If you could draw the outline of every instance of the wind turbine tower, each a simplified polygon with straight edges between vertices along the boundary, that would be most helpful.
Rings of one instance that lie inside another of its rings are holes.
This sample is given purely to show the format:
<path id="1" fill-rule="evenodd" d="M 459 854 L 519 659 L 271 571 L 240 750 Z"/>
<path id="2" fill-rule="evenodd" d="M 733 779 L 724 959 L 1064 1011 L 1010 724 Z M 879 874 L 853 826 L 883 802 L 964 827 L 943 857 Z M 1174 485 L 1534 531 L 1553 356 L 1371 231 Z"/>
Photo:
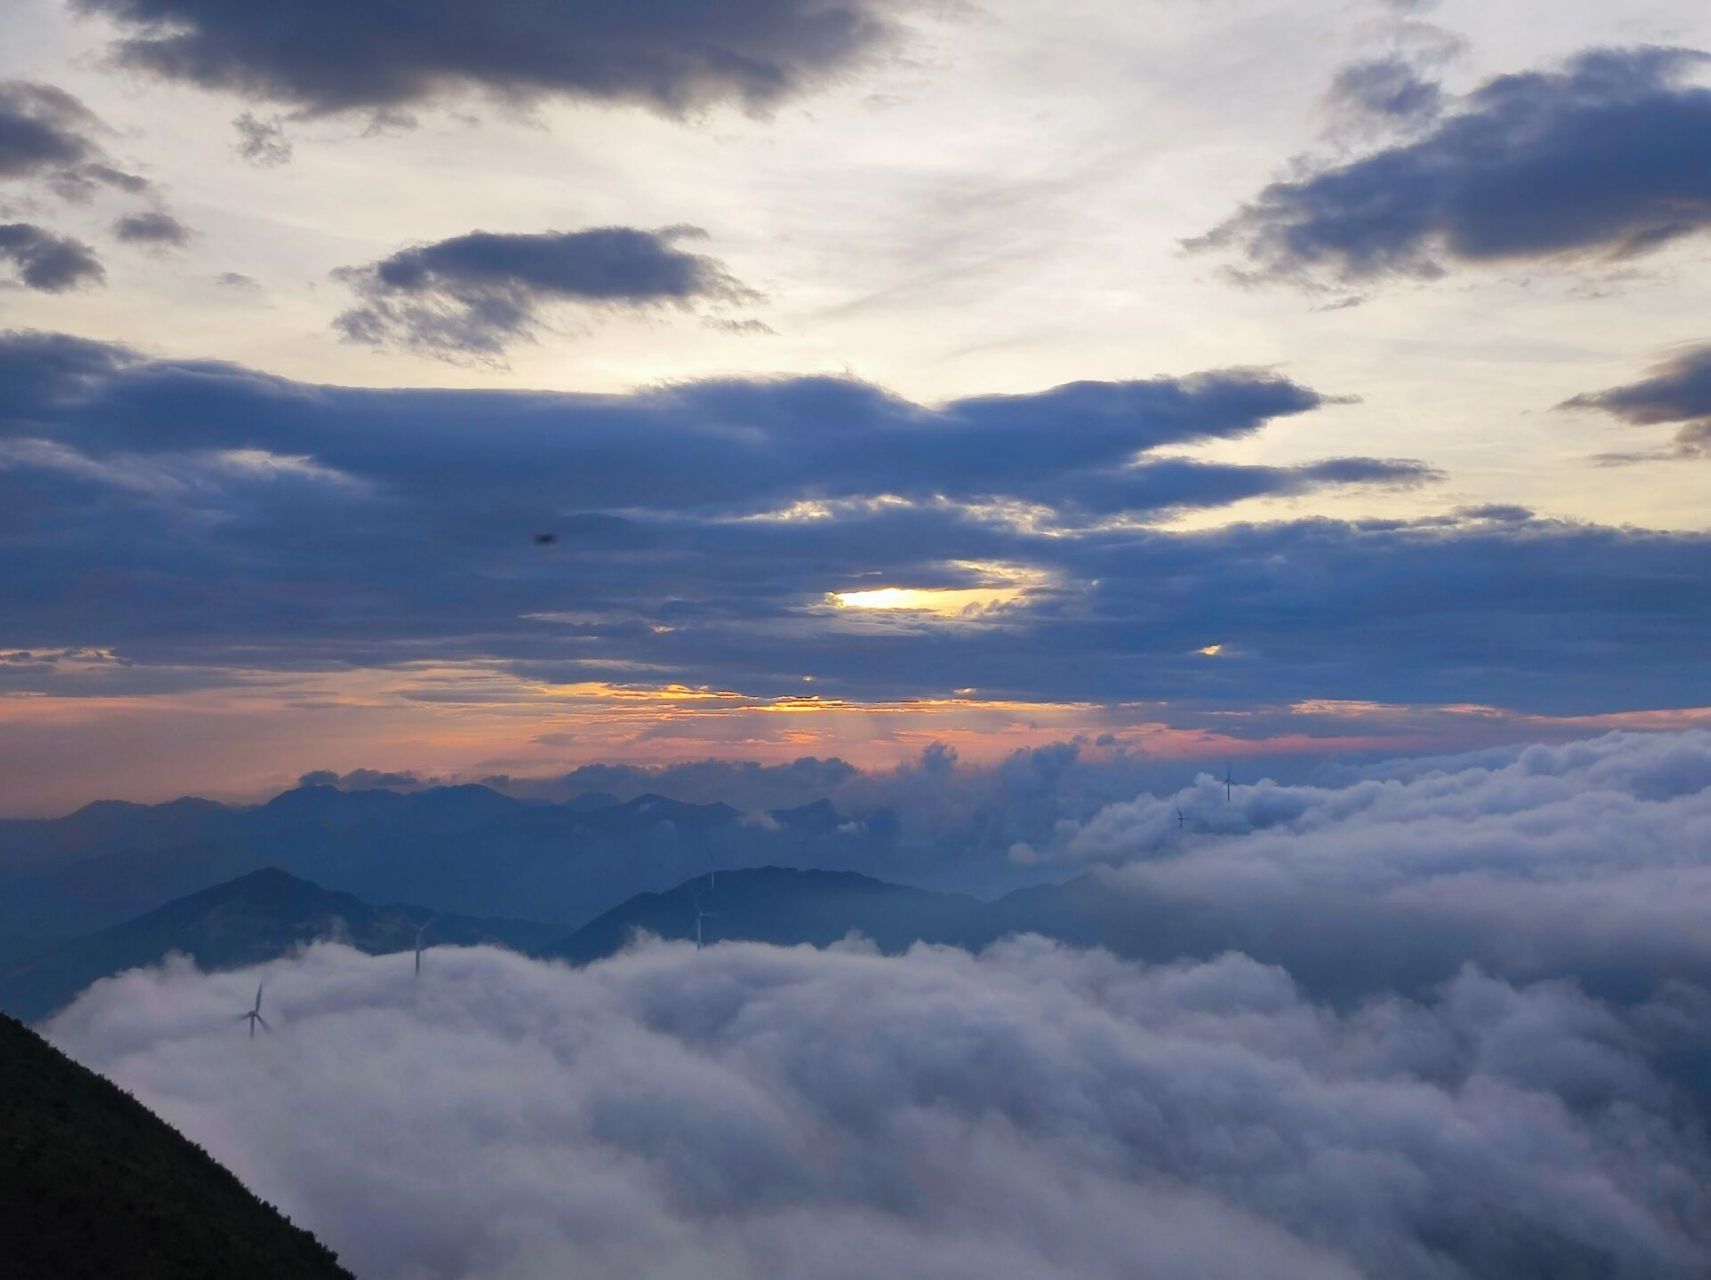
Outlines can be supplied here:
<path id="1" fill-rule="evenodd" d="M 703 920 L 719 913 L 706 911 L 702 907 L 700 899 L 696 899 L 695 908 L 696 946 L 698 950 L 703 949 L 705 944 L 704 939 Z"/>
<path id="2" fill-rule="evenodd" d="M 414 953 L 415 975 L 419 980 L 421 971 L 422 955 L 424 947 L 424 937 L 436 918 L 431 918 L 417 927 Z"/>
<path id="3" fill-rule="evenodd" d="M 1233 766 L 1227 763 L 1226 776 L 1224 780 L 1226 788 L 1226 804 L 1231 803 L 1233 782 Z"/>
<path id="4" fill-rule="evenodd" d="M 238 1016 L 237 1021 L 249 1021 L 249 1038 L 253 1040 L 257 1024 L 271 1033 L 272 1029 L 260 1012 L 264 984 L 259 984 L 252 1009 Z"/>

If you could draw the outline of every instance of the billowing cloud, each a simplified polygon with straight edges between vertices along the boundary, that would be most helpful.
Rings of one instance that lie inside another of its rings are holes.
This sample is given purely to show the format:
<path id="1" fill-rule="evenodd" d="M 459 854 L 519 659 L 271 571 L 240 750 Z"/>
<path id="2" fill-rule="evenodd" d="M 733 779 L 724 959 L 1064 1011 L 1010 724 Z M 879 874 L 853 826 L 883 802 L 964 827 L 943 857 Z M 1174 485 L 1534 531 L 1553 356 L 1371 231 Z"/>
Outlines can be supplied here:
<path id="1" fill-rule="evenodd" d="M 783 764 L 765 765 L 753 761 L 725 760 L 686 761 L 657 766 L 600 763 L 581 766 L 555 779 L 490 779 L 512 794 L 560 799 L 604 793 L 624 802 L 652 792 L 690 803 L 724 803 L 746 812 L 795 807 L 823 799 L 861 776 L 860 771 L 841 759 L 804 757 Z"/>
<path id="2" fill-rule="evenodd" d="M 396 341 L 442 357 L 495 357 L 510 343 L 532 337 L 542 328 L 542 309 L 565 303 L 628 309 L 730 302 L 754 297 L 713 258 L 684 251 L 677 242 L 706 236 L 698 227 L 673 227 L 652 231 L 623 227 L 605 227 L 573 232 L 503 234 L 480 231 L 402 250 L 376 263 L 335 273 L 358 293 L 364 302 L 340 316 L 336 326 L 351 340 L 375 344 Z"/>
<path id="3" fill-rule="evenodd" d="M 45 292 L 61 292 L 105 281 L 105 271 L 91 247 L 71 237 L 58 235 L 34 224 L 17 222 L 0 225 L 0 260 L 10 264 L 19 283 L 28 288 Z"/>
<path id="4" fill-rule="evenodd" d="M 672 115 L 727 102 L 757 111 L 845 72 L 887 46 L 896 34 L 890 13 L 898 6 L 876 0 L 676 0 L 615 6 L 596 0 L 566 0 L 545 6 L 528 0 L 453 0 L 406 14 L 380 6 L 313 0 L 292 5 L 288 14 L 249 0 L 75 0 L 73 7 L 114 20 L 127 32 L 114 49 L 122 65 L 319 114 L 358 109 L 397 113 L 458 91 L 476 90 L 513 103 L 554 96 L 641 105 Z"/>
<path id="5" fill-rule="evenodd" d="M 1698 457 L 1711 455 L 1711 345 L 1700 345 L 1684 351 L 1653 368 L 1639 381 L 1599 392 L 1578 395 L 1558 407 L 1569 409 L 1597 409 L 1633 425 L 1680 424 L 1674 442 L 1676 455 Z"/>
<path id="6" fill-rule="evenodd" d="M 995 1277 L 1491 1277 L 1590 1275 L 1652 1280 L 1701 1275 L 1709 1264 L 1706 1156 L 1671 1084 L 1650 1065 L 1644 1027 L 1558 984 L 1519 989 L 1468 971 L 1425 1006 L 1388 998 L 1341 1017 L 1306 1003 L 1285 973 L 1241 958 L 1149 969 L 1028 939 L 1000 945 L 981 957 L 925 947 L 893 960 L 863 951 L 650 945 L 579 971 L 483 949 L 429 951 L 418 983 L 406 957 L 369 958 L 332 945 L 253 971 L 208 977 L 176 964 L 101 982 L 49 1027 L 56 1043 L 129 1089 L 375 1280 L 618 1274 Z M 274 1033 L 249 1042 L 233 1020 L 262 978 Z"/>
<path id="7" fill-rule="evenodd" d="M 300 776 L 297 783 L 301 786 L 329 786 L 344 790 L 368 790 L 375 789 L 413 791 L 429 784 L 412 772 L 388 771 L 361 768 L 343 773 L 327 770 L 310 771 Z"/>
<path id="8" fill-rule="evenodd" d="M 1690 81 L 1706 55 L 1679 48 L 1585 51 L 1560 70 L 1500 76 L 1470 94 L 1423 136 L 1343 163 L 1317 167 L 1267 187 L 1252 203 L 1192 246 L 1236 251 L 1248 276 L 1261 279 L 1347 284 L 1387 276 L 1434 278 L 1458 263 L 1533 260 L 1571 256 L 1616 259 L 1637 256 L 1711 226 L 1711 91 Z M 1428 106 L 1424 89 L 1395 67 L 1362 70 L 1344 90 L 1413 115 Z"/>
<path id="9" fill-rule="evenodd" d="M 1209 775 L 1188 791 L 1113 805 L 1076 828 L 1061 847 L 1066 857 L 1117 865 L 1108 890 L 1130 896 L 1114 913 L 1142 954 L 1214 954 L 1231 946 L 1283 964 L 1314 989 L 1344 995 L 1429 986 L 1470 960 L 1517 979 L 1559 974 L 1628 998 L 1671 980 L 1711 986 L 1711 943 L 1702 924 L 1711 908 L 1711 732 L 1616 734 L 1560 746 L 1534 745 L 1468 756 L 1400 762 L 1357 772 L 1340 786 L 1243 781 L 1230 792 Z"/>

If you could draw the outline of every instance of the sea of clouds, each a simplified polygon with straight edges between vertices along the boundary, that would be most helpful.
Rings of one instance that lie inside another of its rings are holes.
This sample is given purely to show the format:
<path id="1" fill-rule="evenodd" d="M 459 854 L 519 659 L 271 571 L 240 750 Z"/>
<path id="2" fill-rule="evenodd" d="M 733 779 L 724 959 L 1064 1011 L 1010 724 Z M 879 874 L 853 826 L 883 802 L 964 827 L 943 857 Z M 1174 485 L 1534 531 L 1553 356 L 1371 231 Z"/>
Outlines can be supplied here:
<path id="1" fill-rule="evenodd" d="M 485 948 L 431 950 L 418 981 L 409 956 L 369 957 L 330 943 L 252 970 L 208 975 L 179 960 L 99 982 L 46 1028 L 52 1040 L 138 1096 L 334 1247 L 363 1280 L 532 1280 L 536 1277 L 1167 1277 L 1171 1280 L 1365 1276 L 1409 1280 L 1701 1277 L 1711 1273 L 1711 941 L 1711 734 L 1635 735 L 1379 766 L 1318 786 L 1212 784 L 1112 805 L 1060 830 L 1041 860 L 1087 867 L 1122 955 L 1021 936 L 976 955 L 933 946 L 886 958 L 855 939 L 828 951 L 727 942 L 704 949 L 649 940 L 582 970 Z M 263 979 L 273 1034 L 248 1039 L 239 1017 Z"/>
<path id="2" fill-rule="evenodd" d="M 1345 995 L 1387 990 L 1423 991 L 1471 960 L 1513 978 L 1570 977 L 1614 999 L 1636 1000 L 1673 981 L 1711 984 L 1711 734 L 1699 731 L 1652 735 L 1625 733 L 1557 746 L 1534 745 L 1467 756 L 1394 762 L 1355 772 L 1335 785 L 1238 785 L 1229 792 L 1209 775 L 1176 796 L 1147 796 L 1107 807 L 1082 824 L 1066 824 L 1053 856 L 1100 867 L 1131 925 L 1154 939 L 1144 953 L 1195 954 L 1232 947 L 1280 963 L 1320 993 Z"/>
<path id="3" fill-rule="evenodd" d="M 1426 1004 L 1386 998 L 1340 1016 L 1306 1000 L 1285 972 L 1242 957 L 1151 968 L 1033 938 L 1003 943 L 980 956 L 932 947 L 889 959 L 864 950 L 649 944 L 580 972 L 490 949 L 434 950 L 418 983 L 408 957 L 369 957 L 330 943 L 258 970 L 207 976 L 178 963 L 101 982 L 50 1027 L 54 1040 L 134 1093 L 338 1250 L 364 1280 L 577 1276 L 1028 1277 L 1690 1277 L 1711 1268 L 1711 1162 L 1674 1087 L 1648 1064 L 1641 1033 L 1611 1009 L 1558 982 L 1519 988 L 1467 971 Z M 236 1021 L 261 977 L 275 1033 L 249 1041 Z"/>

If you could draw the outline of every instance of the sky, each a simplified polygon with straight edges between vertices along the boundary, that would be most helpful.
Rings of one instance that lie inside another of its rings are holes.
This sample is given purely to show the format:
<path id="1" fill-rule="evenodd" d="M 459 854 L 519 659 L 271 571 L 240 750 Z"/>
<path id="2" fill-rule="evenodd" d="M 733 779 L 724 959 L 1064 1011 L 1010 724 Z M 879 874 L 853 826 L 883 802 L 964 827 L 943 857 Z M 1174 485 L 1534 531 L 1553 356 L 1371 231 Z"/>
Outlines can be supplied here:
<path id="1" fill-rule="evenodd" d="M 1184 761 L 1392 756 L 1711 722 L 1707 509 L 1710 456 L 1711 14 L 1688 0 L 1432 2 L 728 0 L 713 4 L 447 3 L 401 32 L 373 5 L 298 3 L 282 26 L 272 7 L 198 0 L 12 0 L 0 14 L 0 813 L 56 813 L 97 797 L 258 796 L 313 769 L 545 775 L 590 762 L 833 757 L 888 768 L 939 742 L 976 761 L 1055 741 Z"/>

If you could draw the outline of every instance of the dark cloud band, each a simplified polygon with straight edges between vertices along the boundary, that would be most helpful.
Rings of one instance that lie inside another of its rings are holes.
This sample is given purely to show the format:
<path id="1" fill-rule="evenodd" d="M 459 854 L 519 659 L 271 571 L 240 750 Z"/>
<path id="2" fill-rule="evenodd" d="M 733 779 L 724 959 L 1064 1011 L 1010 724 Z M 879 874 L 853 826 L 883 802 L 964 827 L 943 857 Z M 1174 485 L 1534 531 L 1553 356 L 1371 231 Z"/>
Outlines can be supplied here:
<path id="1" fill-rule="evenodd" d="M 1560 71 L 1501 76 L 1472 93 L 1421 138 L 1267 187 L 1253 202 L 1191 247 L 1234 251 L 1247 274 L 1262 279 L 1350 283 L 1387 276 L 1433 278 L 1458 262 L 1540 259 L 1565 255 L 1623 258 L 1641 254 L 1711 226 L 1711 91 L 1687 81 L 1706 55 L 1679 49 L 1646 48 L 1585 52 Z M 1376 100 L 1380 109 L 1417 111 L 1423 104 L 1421 84 L 1370 70 L 1345 88 Z"/>
<path id="2" fill-rule="evenodd" d="M 1417 522 L 1304 522 L 1170 534 L 1154 524 L 1169 513 L 1346 484 L 1418 484 L 1432 474 L 1416 463 L 1350 458 L 1293 467 L 1237 466 L 1159 455 L 1166 447 L 1246 436 L 1324 405 L 1318 393 L 1271 373 L 1239 370 L 967 399 L 929 408 L 850 379 L 711 380 L 609 396 L 310 387 L 227 365 L 145 361 L 119 348 L 52 335 L 16 335 L 0 345 L 3 644 L 19 647 L 113 645 L 135 660 L 192 664 L 218 680 L 221 665 L 388 664 L 411 654 L 500 660 L 538 681 L 675 680 L 766 695 L 800 694 L 805 670 L 830 697 L 911 697 L 974 686 L 990 697 L 1225 706 L 1325 698 L 1504 705 L 1566 713 L 1711 703 L 1703 646 L 1711 604 L 1699 587 L 1711 563 L 1707 538 L 1552 523 L 1506 509 Z M 1012 584 L 1011 603 L 943 621 L 834 609 L 825 594 L 871 586 L 966 589 Z"/>
<path id="3" fill-rule="evenodd" d="M 678 243 L 705 235 L 698 228 L 676 227 L 653 231 L 607 226 L 575 232 L 503 234 L 481 231 L 406 249 L 368 266 L 337 272 L 365 301 L 338 318 L 338 327 L 351 340 L 370 343 L 399 342 L 444 357 L 497 357 L 509 343 L 533 336 L 542 325 L 542 310 L 561 303 L 632 308 L 735 301 L 752 296 L 713 258 L 684 251 Z"/>
<path id="4" fill-rule="evenodd" d="M 873 0 L 667 0 L 612 5 L 599 0 L 454 0 L 404 7 L 305 0 L 285 6 L 242 0 L 74 0 L 75 7 L 116 21 L 128 32 L 116 47 L 123 64 L 159 75 L 319 112 L 410 109 L 459 90 L 477 89 L 513 102 L 556 96 L 638 104 L 673 114 L 724 102 L 758 110 L 842 72 L 886 45 L 895 35 L 888 4 Z"/>

